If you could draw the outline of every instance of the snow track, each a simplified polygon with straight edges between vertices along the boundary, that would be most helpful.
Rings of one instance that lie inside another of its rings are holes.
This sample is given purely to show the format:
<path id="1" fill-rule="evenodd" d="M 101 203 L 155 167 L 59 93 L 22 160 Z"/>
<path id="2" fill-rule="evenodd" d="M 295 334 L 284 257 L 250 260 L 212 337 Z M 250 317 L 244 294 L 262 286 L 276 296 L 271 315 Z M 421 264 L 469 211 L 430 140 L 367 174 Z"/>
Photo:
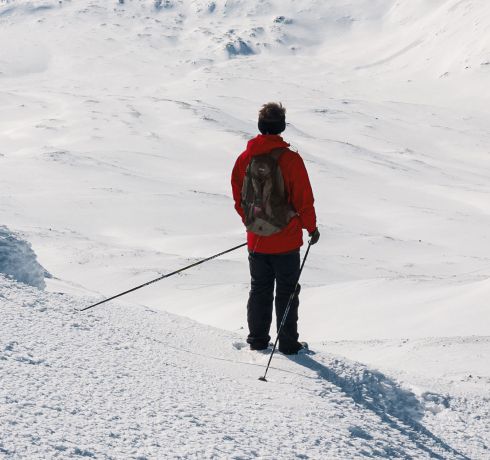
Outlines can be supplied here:
<path id="1" fill-rule="evenodd" d="M 254 353 L 240 346 L 241 336 L 202 325 L 187 319 L 135 306 L 106 306 L 85 314 L 78 311 L 91 299 L 78 299 L 62 294 L 46 293 L 0 278 L 2 326 L 0 333 L 0 371 L 2 378 L 0 393 L 0 450 L 7 459 L 92 457 L 97 458 L 338 458 L 429 458 L 460 459 L 469 458 L 461 450 L 447 443 L 441 433 L 435 434 L 424 425 L 424 403 L 399 382 L 366 366 L 324 353 L 287 358 L 279 354 L 275 359 L 268 384 L 258 381 L 267 359 L 267 353 Z"/>

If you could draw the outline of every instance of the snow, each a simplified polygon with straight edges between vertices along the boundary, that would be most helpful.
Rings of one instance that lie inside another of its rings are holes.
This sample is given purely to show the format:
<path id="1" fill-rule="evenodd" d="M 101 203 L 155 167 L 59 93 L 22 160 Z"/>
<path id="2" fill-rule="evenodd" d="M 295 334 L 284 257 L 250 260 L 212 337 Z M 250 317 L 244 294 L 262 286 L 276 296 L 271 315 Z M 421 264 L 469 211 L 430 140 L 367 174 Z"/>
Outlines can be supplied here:
<path id="1" fill-rule="evenodd" d="M 96 457 L 172 457 L 359 458 L 425 458 L 433 451 L 443 458 L 458 458 L 455 450 L 472 459 L 488 458 L 489 364 L 490 214 L 489 121 L 490 3 L 483 0 L 398 1 L 394 0 L 240 0 L 110 1 L 0 0 L 0 209 L 4 255 L 41 288 L 45 274 L 28 246 L 51 274 L 44 293 L 2 278 L 0 345 L 1 360 L 0 447 L 7 458 Z M 257 381 L 268 356 L 249 353 L 244 345 L 249 274 L 244 248 L 82 314 L 77 309 L 244 242 L 244 230 L 232 204 L 229 176 L 237 155 L 256 132 L 257 109 L 266 101 L 282 101 L 289 112 L 285 137 L 303 156 L 314 188 L 321 239 L 312 249 L 303 273 L 300 313 L 300 339 L 309 341 L 316 353 L 295 359 L 274 358 L 269 385 Z"/>
<path id="2" fill-rule="evenodd" d="M 302 334 L 309 340 L 386 338 L 489 334 L 485 281 L 490 274 L 488 142 L 488 67 L 479 64 L 488 60 L 487 3 L 477 1 L 470 6 L 450 1 L 400 3 L 386 0 L 351 3 L 338 0 L 331 2 L 213 2 L 172 2 L 173 7 L 157 10 L 150 1 L 113 2 L 3 2 L 0 39 L 9 45 L 0 49 L 1 178 L 5 193 L 0 209 L 9 227 L 25 234 L 54 278 L 47 289 L 111 295 L 243 242 L 243 228 L 233 209 L 228 178 L 235 158 L 256 131 L 256 111 L 265 100 L 281 100 L 289 110 L 285 137 L 305 158 L 314 188 L 322 240 L 312 251 L 303 282 Z M 244 299 L 249 285 L 244 250 L 129 296 L 128 300 L 188 316 L 214 326 L 234 330 L 245 326 Z M 227 43 L 246 42 L 256 54 L 228 58 Z M 418 45 L 398 54 L 416 41 Z"/>
<path id="3" fill-rule="evenodd" d="M 30 244 L 19 236 L 14 234 L 6 226 L 0 226 L 0 274 L 7 275 L 13 279 L 38 288 L 43 289 L 46 287 L 44 276 L 50 276 L 38 262 L 35 254 L 32 249 Z"/>
<path id="4" fill-rule="evenodd" d="M 266 383 L 257 380 L 263 373 L 268 354 L 248 351 L 241 334 L 217 329 L 171 314 L 131 305 L 96 310 L 82 314 L 77 311 L 93 299 L 43 292 L 0 278 L 0 298 L 2 302 L 2 328 L 0 334 L 0 368 L 2 379 L 0 398 L 1 452 L 8 458 L 163 458 L 365 458 L 484 458 L 488 451 L 489 413 L 487 388 L 490 377 L 488 365 L 483 375 L 469 362 L 464 369 L 475 374 L 471 391 L 452 394 L 437 392 L 438 385 L 445 383 L 452 364 L 440 365 L 438 379 L 419 386 L 416 392 L 410 388 L 411 374 L 405 372 L 403 381 L 364 365 L 325 351 L 288 358 L 279 353 L 275 358 Z M 467 341 L 473 352 L 489 354 L 490 339 Z M 433 347 L 427 358 L 443 357 L 443 349 L 432 339 L 424 344 Z M 423 355 L 419 353 L 418 371 L 424 366 Z M 465 340 L 452 342 L 464 350 Z"/>

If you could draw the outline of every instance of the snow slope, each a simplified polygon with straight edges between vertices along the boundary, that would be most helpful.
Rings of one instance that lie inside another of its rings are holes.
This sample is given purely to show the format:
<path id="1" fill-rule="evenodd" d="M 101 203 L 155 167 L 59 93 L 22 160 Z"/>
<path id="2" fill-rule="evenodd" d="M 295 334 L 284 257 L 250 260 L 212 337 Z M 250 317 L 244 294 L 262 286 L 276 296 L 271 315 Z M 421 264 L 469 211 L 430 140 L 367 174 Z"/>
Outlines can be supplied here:
<path id="1" fill-rule="evenodd" d="M 488 118 L 489 4 L 484 1 L 297 1 L 181 1 L 72 2 L 5 0 L 0 3 L 0 123 L 0 177 L 3 195 L 0 204 L 1 221 L 27 238 L 55 278 L 47 282 L 49 290 L 110 295 L 242 242 L 244 233 L 230 200 L 229 174 L 236 156 L 256 131 L 256 111 L 263 101 L 282 100 L 288 108 L 289 125 L 284 135 L 304 156 L 315 190 L 322 241 L 313 250 L 303 280 L 302 334 L 310 340 L 479 335 L 490 334 L 487 303 L 490 271 L 489 216 Z M 128 300 L 188 316 L 211 325 L 234 330 L 244 326 L 244 304 L 248 287 L 246 258 L 243 251 L 132 295 Z"/>
<path id="2" fill-rule="evenodd" d="M 47 283 L 51 290 L 112 294 L 241 242 L 244 234 L 230 199 L 229 174 L 236 156 L 255 133 L 256 110 L 265 100 L 282 100 L 289 109 L 289 127 L 284 135 L 305 157 L 316 194 L 322 242 L 314 248 L 304 278 L 303 334 L 311 340 L 388 338 L 490 334 L 487 300 L 490 263 L 489 224 L 488 101 L 489 17 L 488 1 L 397 2 L 390 0 L 356 2 L 334 1 L 257 2 L 229 1 L 114 2 L 18 1 L 1 2 L 0 73 L 1 177 L 4 193 L 0 209 L 5 223 L 26 235 L 55 279 Z M 248 287 L 245 254 L 236 254 L 133 295 L 130 300 L 186 315 L 206 323 L 234 330 L 244 326 L 243 306 Z"/>
<path id="3" fill-rule="evenodd" d="M 391 375 L 325 352 L 289 358 L 278 354 L 275 358 L 266 383 L 258 381 L 269 355 L 248 351 L 240 335 L 212 328 L 178 316 L 132 305 L 83 313 L 77 312 L 92 299 L 42 292 L 0 277 L 0 297 L 2 304 L 2 327 L 0 331 L 0 371 L 2 378 L 0 389 L 0 457 L 11 458 L 297 458 L 339 459 L 376 458 L 437 458 L 444 459 L 484 458 L 488 455 L 489 413 L 487 390 L 490 379 L 487 366 L 483 379 L 472 386 L 450 392 L 438 393 L 438 388 L 446 382 L 444 373 L 416 390 L 410 388 L 410 374 L 404 374 L 403 382 Z M 490 341 L 482 339 L 467 343 L 480 353 L 489 354 Z M 416 371 L 425 371 L 422 358 L 416 365 Z M 442 349 L 438 346 L 431 356 L 440 355 Z"/>

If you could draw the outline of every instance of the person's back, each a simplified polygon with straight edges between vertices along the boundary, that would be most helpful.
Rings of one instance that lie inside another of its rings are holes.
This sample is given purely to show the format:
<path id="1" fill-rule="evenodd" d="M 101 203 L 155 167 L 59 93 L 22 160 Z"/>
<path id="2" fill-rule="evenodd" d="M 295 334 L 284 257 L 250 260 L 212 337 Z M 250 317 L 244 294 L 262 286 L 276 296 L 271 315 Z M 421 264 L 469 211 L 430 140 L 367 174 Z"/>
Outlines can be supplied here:
<path id="1" fill-rule="evenodd" d="M 274 296 L 274 283 L 276 283 L 276 292 L 275 301 L 277 322 L 278 326 L 298 280 L 300 264 L 299 250 L 303 243 L 302 230 L 307 229 L 313 245 L 318 241 L 319 233 L 317 229 L 313 195 L 306 168 L 299 154 L 290 150 L 288 145 L 279 134 L 285 129 L 285 110 L 280 104 L 270 103 L 263 106 L 259 114 L 258 126 L 261 134 L 248 142 L 247 149 L 237 158 L 232 174 L 232 187 L 236 210 L 245 224 L 249 219 L 250 203 L 244 202 L 244 183 L 250 172 L 252 158 L 274 154 L 284 183 L 284 193 L 291 211 L 282 228 L 278 228 L 274 233 L 265 235 L 251 231 L 247 231 L 251 280 L 251 287 L 247 310 L 249 333 L 247 341 L 252 349 L 259 350 L 268 348 Z M 303 347 L 298 341 L 297 322 L 299 288 L 293 300 L 287 319 L 279 338 L 279 350 L 287 355 L 296 353 Z M 251 197 L 252 201 L 258 197 Z"/>

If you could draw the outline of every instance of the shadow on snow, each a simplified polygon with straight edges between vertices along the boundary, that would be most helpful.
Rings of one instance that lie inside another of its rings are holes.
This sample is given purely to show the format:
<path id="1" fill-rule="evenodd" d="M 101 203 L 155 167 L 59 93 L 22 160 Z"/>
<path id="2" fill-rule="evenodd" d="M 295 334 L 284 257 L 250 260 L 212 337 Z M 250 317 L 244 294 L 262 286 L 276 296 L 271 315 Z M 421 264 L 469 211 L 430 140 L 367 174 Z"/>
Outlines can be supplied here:
<path id="1" fill-rule="evenodd" d="M 385 424 L 407 437 L 420 449 L 429 454 L 431 458 L 446 459 L 448 454 L 460 459 L 470 459 L 453 448 L 421 424 L 424 413 L 424 406 L 411 391 L 401 388 L 397 382 L 378 371 L 370 370 L 366 368 L 360 369 L 343 361 L 333 359 L 328 367 L 313 359 L 308 355 L 300 355 L 287 357 L 296 363 L 316 372 L 319 377 L 333 384 L 360 406 L 378 415 Z M 387 449 L 382 455 L 386 458 L 391 458 L 397 449 Z M 442 449 L 443 453 L 435 452 Z M 377 457 L 382 453 L 377 451 Z M 371 456 L 366 452 L 366 456 Z"/>

